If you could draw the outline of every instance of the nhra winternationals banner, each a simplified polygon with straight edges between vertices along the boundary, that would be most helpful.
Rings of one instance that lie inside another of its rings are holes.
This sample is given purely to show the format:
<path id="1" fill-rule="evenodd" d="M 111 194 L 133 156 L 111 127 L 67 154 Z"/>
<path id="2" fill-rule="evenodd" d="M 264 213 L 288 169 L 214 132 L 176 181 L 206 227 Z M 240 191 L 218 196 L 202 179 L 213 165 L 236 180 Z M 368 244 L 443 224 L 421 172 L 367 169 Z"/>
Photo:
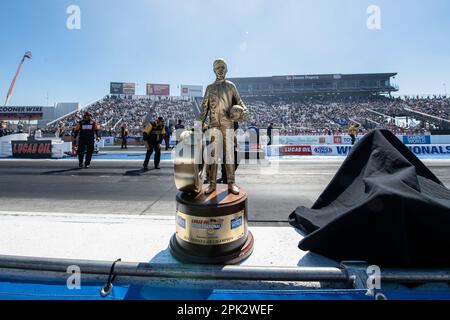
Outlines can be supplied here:
<path id="1" fill-rule="evenodd" d="M 18 120 L 22 119 L 33 120 L 39 120 L 43 118 L 43 107 L 37 106 L 5 106 L 0 108 L 0 120 Z"/>
<path id="2" fill-rule="evenodd" d="M 149 96 L 169 96 L 170 94 L 170 85 L 168 84 L 147 84 L 147 89 L 146 89 L 148 97 Z"/>
<path id="3" fill-rule="evenodd" d="M 39 159 L 43 159 L 52 158 L 52 140 L 37 140 L 33 141 L 11 141 L 13 158 L 20 158 Z"/>

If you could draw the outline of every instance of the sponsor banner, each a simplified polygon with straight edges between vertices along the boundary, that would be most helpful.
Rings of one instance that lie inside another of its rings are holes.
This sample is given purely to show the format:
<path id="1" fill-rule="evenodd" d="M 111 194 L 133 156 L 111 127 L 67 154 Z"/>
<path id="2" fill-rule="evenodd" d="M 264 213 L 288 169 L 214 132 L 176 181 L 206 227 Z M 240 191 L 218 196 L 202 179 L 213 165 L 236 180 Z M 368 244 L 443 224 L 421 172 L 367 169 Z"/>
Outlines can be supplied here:
<path id="1" fill-rule="evenodd" d="M 343 141 L 342 136 L 334 136 L 333 139 L 333 143 L 336 144 L 340 144 L 344 143 L 342 141 L 342 139 Z"/>
<path id="2" fill-rule="evenodd" d="M 351 137 L 349 136 L 341 136 L 342 140 L 342 144 L 349 145 L 351 145 L 352 141 Z M 361 136 L 357 136 L 356 138 L 356 142 L 355 143 L 359 141 L 363 138 L 362 134 Z"/>
<path id="3" fill-rule="evenodd" d="M 341 156 L 347 156 L 350 152 L 352 148 L 352 146 L 344 145 L 340 145 L 342 146 L 334 146 L 334 147 L 336 150 L 336 155 Z"/>
<path id="4" fill-rule="evenodd" d="M 245 212 L 242 211 L 233 215 L 218 217 L 200 217 L 187 215 L 178 211 L 176 219 L 176 231 L 179 238 L 187 242 L 199 245 L 220 245 L 230 243 L 240 239 L 245 236 L 244 216 Z"/>
<path id="5" fill-rule="evenodd" d="M 39 120 L 43 119 L 43 107 L 39 106 L 4 106 L 0 108 L 0 120 L 18 120 L 22 119 L 33 120 Z"/>
<path id="6" fill-rule="evenodd" d="M 279 148 L 279 155 L 282 156 L 294 156 L 296 155 L 301 156 L 305 156 L 312 155 L 312 151 L 311 146 L 283 146 Z"/>
<path id="7" fill-rule="evenodd" d="M 322 144 L 326 144 L 327 142 L 327 137 L 325 136 L 280 136 L 279 141 L 280 145 L 305 145 Z"/>
<path id="8" fill-rule="evenodd" d="M 181 85 L 181 90 L 180 94 L 181 96 L 196 97 L 203 97 L 203 87 L 201 86 L 185 85 Z"/>
<path id="9" fill-rule="evenodd" d="M 336 149 L 331 146 L 311 146 L 312 151 L 312 155 L 318 155 L 325 156 L 332 155 L 336 155 Z"/>
<path id="10" fill-rule="evenodd" d="M 270 157 L 271 156 L 327 156 L 345 156 L 351 151 L 351 146 L 347 145 L 312 145 L 308 146 L 270 146 L 266 148 L 266 155 Z M 300 152 L 300 147 L 302 148 L 301 151 L 303 152 Z M 295 152 L 298 151 L 298 154 Z"/>
<path id="11" fill-rule="evenodd" d="M 347 135 L 339 135 L 335 136 L 279 136 L 279 145 L 315 145 L 319 144 L 340 145 L 351 145 L 351 137 Z M 397 135 L 398 139 L 405 144 L 450 144 L 450 135 L 425 135 L 409 136 Z M 360 141 L 364 136 L 360 135 L 356 137 L 356 142 Z"/>
<path id="12" fill-rule="evenodd" d="M 147 84 L 146 91 L 147 95 L 150 96 L 169 96 L 170 94 L 170 85 L 168 84 Z"/>
<path id="13" fill-rule="evenodd" d="M 438 135 L 440 136 L 434 135 L 435 136 L 427 135 L 416 135 L 410 136 L 396 135 L 403 143 L 407 145 L 412 144 L 410 145 L 419 144 L 450 144 L 450 135 Z M 348 136 L 334 136 L 333 139 L 332 144 L 344 144 L 351 145 L 351 138 Z M 357 142 L 363 138 L 362 134 L 356 138 Z"/>
<path id="14" fill-rule="evenodd" d="M 340 74 L 331 74 L 329 75 L 290 75 L 282 77 L 278 76 L 274 77 L 274 80 L 285 80 L 289 81 L 298 80 L 306 81 L 319 80 L 338 80 L 342 79 L 342 75 Z"/>
<path id="15" fill-rule="evenodd" d="M 265 150 L 268 157 L 285 156 L 347 156 L 353 147 L 350 145 L 342 144 L 340 145 L 294 145 L 272 146 L 267 146 Z M 445 144 L 411 144 L 407 145 L 410 151 L 419 156 L 422 155 L 448 155 L 450 158 L 450 142 Z"/>
<path id="16" fill-rule="evenodd" d="M 115 82 L 111 82 L 110 85 L 110 94 L 120 95 L 125 94 L 131 95 L 135 95 L 136 90 L 135 89 L 135 83 L 129 83 Z"/>
<path id="17" fill-rule="evenodd" d="M 418 156 L 423 155 L 450 155 L 450 144 L 445 145 L 407 145 L 408 149 L 416 155 Z M 319 146 L 312 146 L 313 155 L 326 155 L 347 156 L 352 149 L 352 146 L 344 145 L 338 145 L 336 146 L 328 146 L 330 152 L 326 152 L 325 147 Z"/>
<path id="18" fill-rule="evenodd" d="M 110 85 L 110 94 L 123 94 L 123 83 L 113 82 L 111 82 Z"/>
<path id="19" fill-rule="evenodd" d="M 331 145 L 329 146 L 312 146 L 313 154 L 313 155 L 322 156 L 347 156 L 350 152 L 353 146 L 349 145 Z"/>
<path id="20" fill-rule="evenodd" d="M 50 140 L 46 141 L 46 140 L 34 141 L 11 141 L 13 159 L 14 158 L 20 158 L 41 159 L 52 158 L 52 141 Z"/>
<path id="21" fill-rule="evenodd" d="M 338 145 L 345 144 L 351 145 L 351 137 L 347 135 L 340 135 L 338 136 L 332 136 L 331 139 L 327 140 L 327 142 L 325 143 Z M 363 137 L 363 135 L 361 135 L 356 137 L 356 141 L 355 143 L 362 139 Z"/>
<path id="22" fill-rule="evenodd" d="M 135 95 L 136 91 L 135 87 L 135 83 L 124 83 L 123 86 L 123 94 L 131 95 Z"/>
<path id="23" fill-rule="evenodd" d="M 450 145 L 410 145 L 406 147 L 408 147 L 410 151 L 411 151 L 416 155 L 449 155 L 450 157 Z"/>
<path id="24" fill-rule="evenodd" d="M 421 135 L 417 135 L 415 136 L 403 136 L 403 143 L 408 145 L 411 144 L 431 144 L 431 137 L 429 136 Z"/>

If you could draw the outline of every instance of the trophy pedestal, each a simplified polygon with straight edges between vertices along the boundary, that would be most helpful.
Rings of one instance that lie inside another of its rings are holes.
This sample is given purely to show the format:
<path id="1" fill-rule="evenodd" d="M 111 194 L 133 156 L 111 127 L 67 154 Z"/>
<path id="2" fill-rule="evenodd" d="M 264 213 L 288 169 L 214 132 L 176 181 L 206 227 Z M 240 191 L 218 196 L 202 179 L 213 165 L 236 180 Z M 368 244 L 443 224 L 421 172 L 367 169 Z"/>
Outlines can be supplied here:
<path id="1" fill-rule="evenodd" d="M 217 185 L 217 191 L 207 196 L 203 192 L 198 195 L 185 192 L 179 192 L 176 197 L 177 203 L 176 232 L 171 239 L 170 248 L 172 255 L 178 260 L 185 263 L 206 264 L 237 264 L 248 258 L 252 254 L 254 241 L 253 236 L 248 229 L 248 202 L 247 194 L 242 188 L 239 195 L 229 194 L 227 185 Z"/>

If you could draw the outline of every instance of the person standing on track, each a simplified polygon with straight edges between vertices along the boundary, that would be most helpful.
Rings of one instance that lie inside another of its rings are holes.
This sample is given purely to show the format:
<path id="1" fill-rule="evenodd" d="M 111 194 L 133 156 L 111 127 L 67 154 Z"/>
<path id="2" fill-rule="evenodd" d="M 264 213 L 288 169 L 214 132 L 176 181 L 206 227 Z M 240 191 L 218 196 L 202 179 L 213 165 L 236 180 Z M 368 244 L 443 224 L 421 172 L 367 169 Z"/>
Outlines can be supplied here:
<path id="1" fill-rule="evenodd" d="M 147 150 L 146 157 L 143 166 L 144 170 L 147 171 L 151 155 L 155 150 L 155 157 L 154 161 L 155 169 L 160 169 L 159 165 L 160 161 L 161 153 L 161 144 L 166 134 L 165 123 L 163 117 L 158 117 L 157 121 L 153 121 L 144 129 L 143 136 L 144 144 Z"/>
<path id="2" fill-rule="evenodd" d="M 93 120 L 92 121 L 92 116 L 89 112 L 85 112 L 82 120 L 78 122 L 75 128 L 74 133 L 75 142 L 78 137 L 77 150 L 79 162 L 79 167 L 82 168 L 84 163 L 84 168 L 89 168 L 94 150 L 95 140 L 100 141 L 99 132 L 99 124 Z M 85 154 L 86 156 L 84 161 Z"/>
<path id="3" fill-rule="evenodd" d="M 165 128 L 166 135 L 165 133 L 164 137 L 165 145 L 165 149 L 167 152 L 170 148 L 170 144 L 171 130 L 172 129 L 168 128 L 170 127 L 166 125 Z"/>
<path id="4" fill-rule="evenodd" d="M 129 133 L 129 132 L 127 124 L 123 124 L 123 126 L 121 128 L 121 141 L 122 139 L 121 149 L 127 149 L 127 141 Z"/>
<path id="5" fill-rule="evenodd" d="M 270 124 L 267 129 L 267 135 L 269 139 L 268 144 L 266 145 L 271 146 L 272 144 L 272 137 L 273 123 L 270 123 Z"/>

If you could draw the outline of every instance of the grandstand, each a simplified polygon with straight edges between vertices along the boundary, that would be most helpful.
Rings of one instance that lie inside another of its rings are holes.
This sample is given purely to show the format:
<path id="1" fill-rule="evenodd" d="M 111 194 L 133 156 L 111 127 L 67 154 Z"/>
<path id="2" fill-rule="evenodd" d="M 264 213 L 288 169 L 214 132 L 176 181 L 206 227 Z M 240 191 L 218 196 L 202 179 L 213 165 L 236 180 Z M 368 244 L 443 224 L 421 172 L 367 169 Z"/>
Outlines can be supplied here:
<path id="1" fill-rule="evenodd" d="M 120 129 L 123 124 L 127 124 L 131 136 L 141 136 L 144 124 L 152 120 L 154 114 L 164 117 L 170 126 L 174 124 L 179 120 L 183 120 L 186 125 L 192 126 L 194 121 L 194 103 L 192 99 L 173 97 L 169 97 L 162 99 L 124 99 L 117 97 L 109 96 L 90 105 L 82 110 L 68 115 L 50 124 L 46 129 L 47 132 L 56 132 L 58 128 L 63 127 L 64 135 L 70 135 L 73 128 L 77 121 L 81 120 L 84 112 L 89 111 L 99 123 L 102 129 L 103 133 L 109 136 L 115 136 L 120 133 Z"/>
<path id="2" fill-rule="evenodd" d="M 313 95 L 333 94 L 338 95 L 367 95 L 390 94 L 399 90 L 398 86 L 392 83 L 391 78 L 395 77 L 398 73 L 375 73 L 373 74 L 333 74 L 311 75 L 295 75 L 264 77 L 240 78 L 231 78 L 230 81 L 234 82 L 243 97 L 275 96 L 296 95 L 304 95 L 308 96 Z"/>
<path id="3" fill-rule="evenodd" d="M 342 75 L 281 76 L 256 78 L 232 78 L 250 111 L 249 118 L 239 126 L 243 129 L 253 126 L 265 129 L 271 122 L 284 135 L 346 134 L 348 126 L 353 122 L 361 125 L 361 134 L 376 128 L 388 129 L 397 134 L 423 134 L 427 132 L 439 133 L 450 129 L 450 98 L 441 96 L 392 98 L 391 93 L 398 90 L 398 86 L 391 82 L 396 73 L 379 73 L 377 74 Z M 199 118 L 202 98 L 161 96 L 155 98 L 136 96 L 126 97 L 108 96 L 90 105 L 82 111 L 70 114 L 48 126 L 47 131 L 52 132 L 63 126 L 66 135 L 70 135 L 71 130 L 84 111 L 89 110 L 100 123 L 105 136 L 118 136 L 122 124 L 127 123 L 131 135 L 140 137 L 144 125 L 150 121 L 154 114 L 164 117 L 171 128 L 179 120 L 183 121 L 186 127 L 192 126 L 195 119 Z"/>

